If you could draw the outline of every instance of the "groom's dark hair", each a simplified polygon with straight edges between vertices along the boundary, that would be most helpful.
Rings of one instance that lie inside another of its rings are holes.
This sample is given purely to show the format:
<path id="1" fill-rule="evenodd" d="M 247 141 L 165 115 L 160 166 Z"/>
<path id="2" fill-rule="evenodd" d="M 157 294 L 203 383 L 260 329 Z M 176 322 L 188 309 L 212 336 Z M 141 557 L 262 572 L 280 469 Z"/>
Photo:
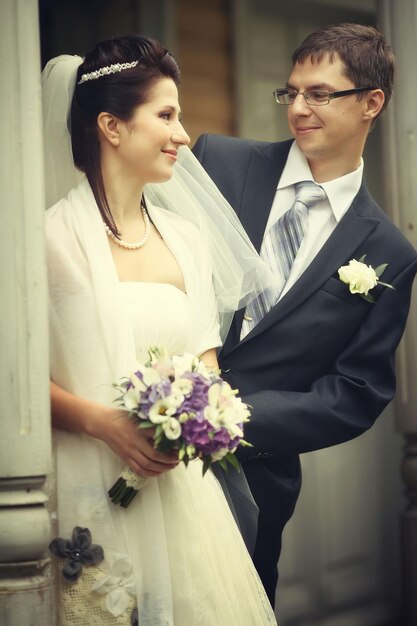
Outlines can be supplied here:
<path id="1" fill-rule="evenodd" d="M 343 23 L 323 26 L 308 36 L 295 50 L 292 57 L 293 64 L 302 63 L 309 57 L 313 63 L 320 62 L 325 55 L 329 56 L 330 63 L 334 61 L 337 55 L 345 65 L 345 74 L 353 83 L 357 87 L 371 86 L 382 90 L 386 98 L 382 110 L 387 106 L 393 90 L 394 70 L 395 61 L 393 52 L 381 33 L 373 27 L 350 23 Z M 357 94 L 358 99 L 364 94 Z"/>

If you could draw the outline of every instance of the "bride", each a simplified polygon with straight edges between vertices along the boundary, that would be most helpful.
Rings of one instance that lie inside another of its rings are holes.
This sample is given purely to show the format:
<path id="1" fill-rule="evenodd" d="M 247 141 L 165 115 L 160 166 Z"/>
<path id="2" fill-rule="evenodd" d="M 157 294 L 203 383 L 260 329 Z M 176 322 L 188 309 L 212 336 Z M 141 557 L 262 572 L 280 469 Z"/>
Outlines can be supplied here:
<path id="1" fill-rule="evenodd" d="M 136 361 L 145 359 L 148 345 L 162 345 L 174 354 L 193 352 L 210 366 L 217 366 L 216 352 L 235 308 L 242 306 L 262 288 L 263 268 L 232 211 L 186 147 L 190 140 L 181 123 L 177 89 L 179 70 L 174 58 L 154 40 L 137 36 L 124 36 L 100 43 L 83 59 L 64 55 L 49 61 L 43 73 L 46 172 L 49 209 L 46 215 L 46 227 L 50 304 L 51 401 L 56 465 L 50 497 L 58 517 L 57 537 L 50 545 L 57 578 L 59 625 L 236 626 L 276 624 L 274 615 L 219 484 L 210 471 L 203 478 L 199 459 L 184 467 L 173 453 L 156 452 L 148 430 L 138 430 L 114 405 L 113 383 L 132 371 Z M 126 464 L 148 481 L 126 510 L 112 504 L 106 493 Z"/>

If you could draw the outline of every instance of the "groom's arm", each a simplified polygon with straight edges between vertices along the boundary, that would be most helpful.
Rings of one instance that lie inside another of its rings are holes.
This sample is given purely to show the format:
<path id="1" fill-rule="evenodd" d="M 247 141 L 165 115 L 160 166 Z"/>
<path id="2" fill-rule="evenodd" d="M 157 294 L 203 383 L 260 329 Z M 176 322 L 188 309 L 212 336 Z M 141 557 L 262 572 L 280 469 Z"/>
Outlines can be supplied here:
<path id="1" fill-rule="evenodd" d="M 192 149 L 193 153 L 213 180 L 234 210 L 239 214 L 242 197 L 242 192 L 244 181 L 251 156 L 254 148 L 261 146 L 265 143 L 233 137 L 203 134 L 199 137 Z"/>

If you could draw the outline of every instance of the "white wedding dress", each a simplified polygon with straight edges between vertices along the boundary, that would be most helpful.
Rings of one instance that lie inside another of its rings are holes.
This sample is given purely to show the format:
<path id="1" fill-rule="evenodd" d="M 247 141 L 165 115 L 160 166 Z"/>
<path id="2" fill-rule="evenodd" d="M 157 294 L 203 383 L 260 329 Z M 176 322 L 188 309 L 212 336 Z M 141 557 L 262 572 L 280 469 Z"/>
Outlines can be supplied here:
<path id="1" fill-rule="evenodd" d="M 63 560 L 54 558 L 59 580 L 59 626 L 130 626 L 132 611 L 137 608 L 139 626 L 260 626 L 276 624 L 274 615 L 219 484 L 211 472 L 202 477 L 202 463 L 197 460 L 148 481 L 126 510 L 112 504 L 106 493 L 124 465 L 102 442 L 78 433 L 55 431 L 57 535 L 69 540 L 74 527 L 89 528 L 93 543 L 102 546 L 105 559 L 96 565 L 85 566 L 76 584 L 65 582 L 61 572 Z M 201 314 L 196 321 L 196 305 L 205 295 L 198 291 L 206 280 L 201 241 L 195 242 L 198 266 L 188 255 L 191 249 L 186 245 L 188 226 L 153 207 L 150 211 L 152 219 L 175 255 L 184 274 L 187 295 L 172 285 L 149 283 L 119 283 L 106 237 L 88 186 L 84 184 L 47 212 L 47 232 L 51 310 L 51 367 L 53 380 L 73 393 L 109 404 L 115 395 L 110 384 L 131 371 L 133 359 L 146 359 L 146 348 L 153 344 L 164 346 L 172 353 L 199 352 L 217 345 L 219 340 L 215 308 L 207 301 L 200 302 Z"/>

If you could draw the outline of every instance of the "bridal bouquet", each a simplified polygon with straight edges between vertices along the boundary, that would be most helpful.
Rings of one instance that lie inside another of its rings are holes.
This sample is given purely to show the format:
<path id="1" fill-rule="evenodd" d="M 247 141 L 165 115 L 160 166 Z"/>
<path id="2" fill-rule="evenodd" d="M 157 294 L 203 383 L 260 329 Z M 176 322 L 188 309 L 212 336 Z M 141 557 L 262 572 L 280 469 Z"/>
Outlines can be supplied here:
<path id="1" fill-rule="evenodd" d="M 225 470 L 230 462 L 238 471 L 240 467 L 234 453 L 238 445 L 251 445 L 243 440 L 243 423 L 249 420 L 249 410 L 229 384 L 219 377 L 218 372 L 208 368 L 195 355 L 170 356 L 164 348 L 152 347 L 148 349 L 149 359 L 145 364 L 138 364 L 136 372 L 114 385 L 122 394 L 114 401 L 126 410 L 139 428 L 154 428 L 154 447 L 161 451 L 178 450 L 178 459 L 187 465 L 190 460 L 200 458 L 203 462 L 203 476 L 213 462 L 219 462 Z M 126 468 L 108 493 L 114 503 L 126 508 L 147 479 L 134 473 L 130 468 Z"/>

